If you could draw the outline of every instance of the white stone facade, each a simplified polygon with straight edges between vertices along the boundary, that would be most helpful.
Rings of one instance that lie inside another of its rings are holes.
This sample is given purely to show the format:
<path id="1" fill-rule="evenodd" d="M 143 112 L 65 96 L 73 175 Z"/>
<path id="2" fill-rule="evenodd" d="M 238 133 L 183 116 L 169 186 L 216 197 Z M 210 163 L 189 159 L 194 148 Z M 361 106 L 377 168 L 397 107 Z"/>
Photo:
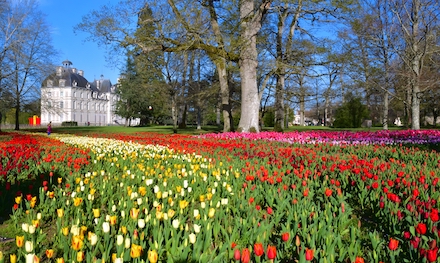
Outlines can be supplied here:
<path id="1" fill-rule="evenodd" d="M 114 113 L 119 96 L 116 92 L 116 86 L 112 85 L 110 81 L 102 78 L 91 82 L 87 81 L 83 75 L 83 71 L 69 67 L 73 64 L 69 61 L 64 61 L 62 66 L 57 67 L 55 72 L 44 81 L 41 88 L 41 125 L 45 125 L 50 122 L 55 126 L 60 125 L 64 122 L 76 122 L 79 126 L 88 125 L 96 126 L 119 125 L 125 124 L 125 119 L 119 116 Z"/>

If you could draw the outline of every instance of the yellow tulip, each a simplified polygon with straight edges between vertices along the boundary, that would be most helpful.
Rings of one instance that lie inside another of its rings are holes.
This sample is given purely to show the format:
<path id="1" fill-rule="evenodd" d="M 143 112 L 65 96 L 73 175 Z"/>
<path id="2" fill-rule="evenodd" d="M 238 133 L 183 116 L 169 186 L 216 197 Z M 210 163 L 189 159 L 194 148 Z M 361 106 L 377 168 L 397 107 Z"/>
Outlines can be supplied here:
<path id="1" fill-rule="evenodd" d="M 180 200 L 179 203 L 179 207 L 182 209 L 186 208 L 188 205 L 189 204 L 188 201 L 184 200 Z"/>
<path id="2" fill-rule="evenodd" d="M 48 249 L 45 251 L 46 257 L 50 259 L 51 258 L 54 256 L 54 250 L 52 249 Z"/>
<path id="3" fill-rule="evenodd" d="M 80 236 L 73 236 L 71 242 L 71 247 L 75 250 L 77 251 L 81 249 L 83 245 L 83 242 Z"/>
<path id="4" fill-rule="evenodd" d="M 210 208 L 208 213 L 208 217 L 213 218 L 215 214 L 215 209 L 214 208 Z"/>
<path id="5" fill-rule="evenodd" d="M 64 259 L 62 258 L 57 258 L 56 261 L 56 263 L 65 263 Z"/>
<path id="6" fill-rule="evenodd" d="M 59 218 L 63 217 L 64 213 L 64 211 L 61 207 L 61 209 L 57 209 L 57 215 Z"/>
<path id="7" fill-rule="evenodd" d="M 39 220 L 32 220 L 32 224 L 36 229 L 39 225 Z"/>
<path id="8" fill-rule="evenodd" d="M 158 254 L 156 250 L 152 250 L 148 251 L 148 259 L 150 263 L 156 263 L 158 260 Z"/>
<path id="9" fill-rule="evenodd" d="M 74 199 L 74 206 L 76 206 L 76 207 L 82 204 L 83 200 L 82 198 L 76 197 Z"/>
<path id="10" fill-rule="evenodd" d="M 55 193 L 52 191 L 48 191 L 47 196 L 51 199 L 53 199 L 55 197 Z"/>
<path id="11" fill-rule="evenodd" d="M 169 209 L 167 213 L 168 214 L 168 218 L 172 218 L 175 214 L 175 211 L 171 209 Z"/>
<path id="12" fill-rule="evenodd" d="M 24 236 L 16 236 L 16 243 L 17 247 L 21 248 L 24 244 Z"/>
<path id="13" fill-rule="evenodd" d="M 110 215 L 110 219 L 109 222 L 110 220 L 110 225 L 115 225 L 117 221 L 117 216 L 115 215 L 111 216 Z"/>
<path id="14" fill-rule="evenodd" d="M 10 262 L 12 263 L 16 263 L 17 261 L 17 255 L 15 254 L 10 254 Z"/>
<path id="15" fill-rule="evenodd" d="M 133 259 L 134 258 L 140 257 L 142 251 L 142 247 L 139 245 L 133 244 L 131 246 L 130 255 Z"/>
<path id="16" fill-rule="evenodd" d="M 132 208 L 130 211 L 130 217 L 133 219 L 137 219 L 137 218 L 139 214 L 140 209 L 138 208 Z"/>
<path id="17" fill-rule="evenodd" d="M 57 180 L 58 184 L 61 184 L 62 183 L 62 179 L 64 178 L 58 177 Z"/>
<path id="18" fill-rule="evenodd" d="M 64 227 L 61 229 L 64 236 L 68 236 L 69 234 L 69 228 L 68 227 Z"/>
<path id="19" fill-rule="evenodd" d="M 33 197 L 32 198 L 30 202 L 30 207 L 33 208 L 34 208 L 35 205 L 37 201 L 37 197 L 35 196 Z"/>
<path id="20" fill-rule="evenodd" d="M 20 205 L 22 198 L 21 194 L 20 196 L 15 197 L 15 201 L 18 205 L 19 203 Z"/>
<path id="21" fill-rule="evenodd" d="M 142 186 L 138 188 L 138 191 L 141 196 L 145 196 L 147 192 L 146 189 L 147 188 Z"/>
<path id="22" fill-rule="evenodd" d="M 76 256 L 76 260 L 79 262 L 82 262 L 84 260 L 85 256 L 84 252 L 82 251 L 78 251 Z"/>
<path id="23" fill-rule="evenodd" d="M 97 209 L 92 209 L 94 217 L 97 218 L 101 217 L 100 216 L 100 209 L 99 208 Z"/>

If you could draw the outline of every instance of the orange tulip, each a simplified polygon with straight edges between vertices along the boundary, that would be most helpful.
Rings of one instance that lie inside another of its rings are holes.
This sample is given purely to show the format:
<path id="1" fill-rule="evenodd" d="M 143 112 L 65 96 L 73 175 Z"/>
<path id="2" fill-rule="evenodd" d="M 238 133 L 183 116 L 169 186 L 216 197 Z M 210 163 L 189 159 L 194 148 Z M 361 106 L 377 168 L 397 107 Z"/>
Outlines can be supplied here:
<path id="1" fill-rule="evenodd" d="M 52 249 L 48 249 L 45 251 L 46 257 L 50 259 L 51 258 L 54 256 L 54 250 Z"/>

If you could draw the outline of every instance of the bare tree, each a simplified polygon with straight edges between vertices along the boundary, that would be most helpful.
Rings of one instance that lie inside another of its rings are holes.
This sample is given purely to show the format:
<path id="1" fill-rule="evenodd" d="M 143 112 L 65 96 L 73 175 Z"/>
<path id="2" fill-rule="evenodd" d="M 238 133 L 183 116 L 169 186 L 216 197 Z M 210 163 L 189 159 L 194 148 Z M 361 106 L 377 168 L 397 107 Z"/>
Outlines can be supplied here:
<path id="1" fill-rule="evenodd" d="M 19 131 L 19 115 L 23 104 L 29 100 L 33 99 L 39 95 L 39 89 L 43 80 L 53 68 L 51 58 L 55 55 L 54 50 L 51 44 L 49 29 L 43 18 L 43 16 L 36 7 L 34 1 L 25 1 L 21 2 L 16 2 L 14 14 L 18 16 L 23 15 L 21 26 L 17 27 L 17 35 L 13 38 L 16 40 L 9 51 L 10 63 L 12 70 L 12 74 L 8 78 L 9 85 L 13 98 L 13 102 L 15 110 L 15 129 Z M 34 11 L 28 14 L 28 10 Z"/>
<path id="2" fill-rule="evenodd" d="M 403 40 L 397 51 L 401 59 L 410 72 L 408 79 L 409 83 L 408 88 L 408 92 L 410 96 L 411 114 L 411 128 L 415 130 L 420 130 L 420 101 L 424 91 L 426 91 L 421 82 L 425 60 L 426 56 L 434 52 L 439 52 L 438 47 L 434 44 L 438 43 L 438 35 L 435 30 L 439 26 L 440 18 L 440 3 L 436 0 L 392 0 L 392 11 L 403 34 Z"/>

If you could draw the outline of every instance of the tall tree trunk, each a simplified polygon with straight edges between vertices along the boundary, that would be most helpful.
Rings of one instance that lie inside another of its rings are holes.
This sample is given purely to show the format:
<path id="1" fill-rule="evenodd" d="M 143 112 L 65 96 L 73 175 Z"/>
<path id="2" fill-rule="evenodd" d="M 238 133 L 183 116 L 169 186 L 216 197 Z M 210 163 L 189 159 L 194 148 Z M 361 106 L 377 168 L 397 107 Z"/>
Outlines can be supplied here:
<path id="1" fill-rule="evenodd" d="M 243 43 L 240 50 L 240 57 L 239 62 L 241 82 L 241 115 L 239 125 L 239 131 L 244 132 L 259 132 L 259 117 L 260 99 L 257 82 L 257 69 L 258 63 L 256 41 L 257 34 L 261 28 L 262 19 L 264 14 L 270 6 L 270 0 L 263 0 L 262 4 L 255 10 L 254 0 L 242 0 L 240 3 L 241 39 Z"/>
<path id="2" fill-rule="evenodd" d="M 216 60 L 217 71 L 219 76 L 220 90 L 221 104 L 221 108 L 223 116 L 223 123 L 224 121 L 223 131 L 226 132 L 233 131 L 232 116 L 231 112 L 230 97 L 230 91 L 228 83 L 228 76 L 226 66 L 226 60 L 223 58 L 218 58 L 218 60 Z"/>
<path id="3" fill-rule="evenodd" d="M 284 129 L 285 108 L 284 105 L 284 93 L 285 79 L 285 75 L 283 74 L 278 74 L 277 77 L 276 89 L 275 94 L 275 119 L 274 130 L 282 132 Z M 282 70 L 284 69 L 279 69 Z"/>
<path id="4" fill-rule="evenodd" d="M 20 106 L 20 102 L 21 101 L 17 100 L 15 110 L 15 130 L 19 130 L 20 129 L 19 126 L 19 122 Z"/>
<path id="5" fill-rule="evenodd" d="M 173 122 L 173 132 L 176 133 L 177 133 L 178 123 L 177 103 L 177 101 L 176 94 L 172 94 L 171 99 L 172 97 L 171 110 Z"/>
<path id="6" fill-rule="evenodd" d="M 384 102 L 383 109 L 383 118 L 382 122 L 383 124 L 383 128 L 384 130 L 388 130 L 388 119 L 389 101 L 389 94 L 387 90 L 386 90 L 382 93 L 384 93 L 383 98 Z"/>
<path id="7" fill-rule="evenodd" d="M 305 124 L 305 95 L 301 94 L 303 95 L 300 95 L 300 102 L 299 100 L 300 106 L 300 126 L 304 126 Z"/>

